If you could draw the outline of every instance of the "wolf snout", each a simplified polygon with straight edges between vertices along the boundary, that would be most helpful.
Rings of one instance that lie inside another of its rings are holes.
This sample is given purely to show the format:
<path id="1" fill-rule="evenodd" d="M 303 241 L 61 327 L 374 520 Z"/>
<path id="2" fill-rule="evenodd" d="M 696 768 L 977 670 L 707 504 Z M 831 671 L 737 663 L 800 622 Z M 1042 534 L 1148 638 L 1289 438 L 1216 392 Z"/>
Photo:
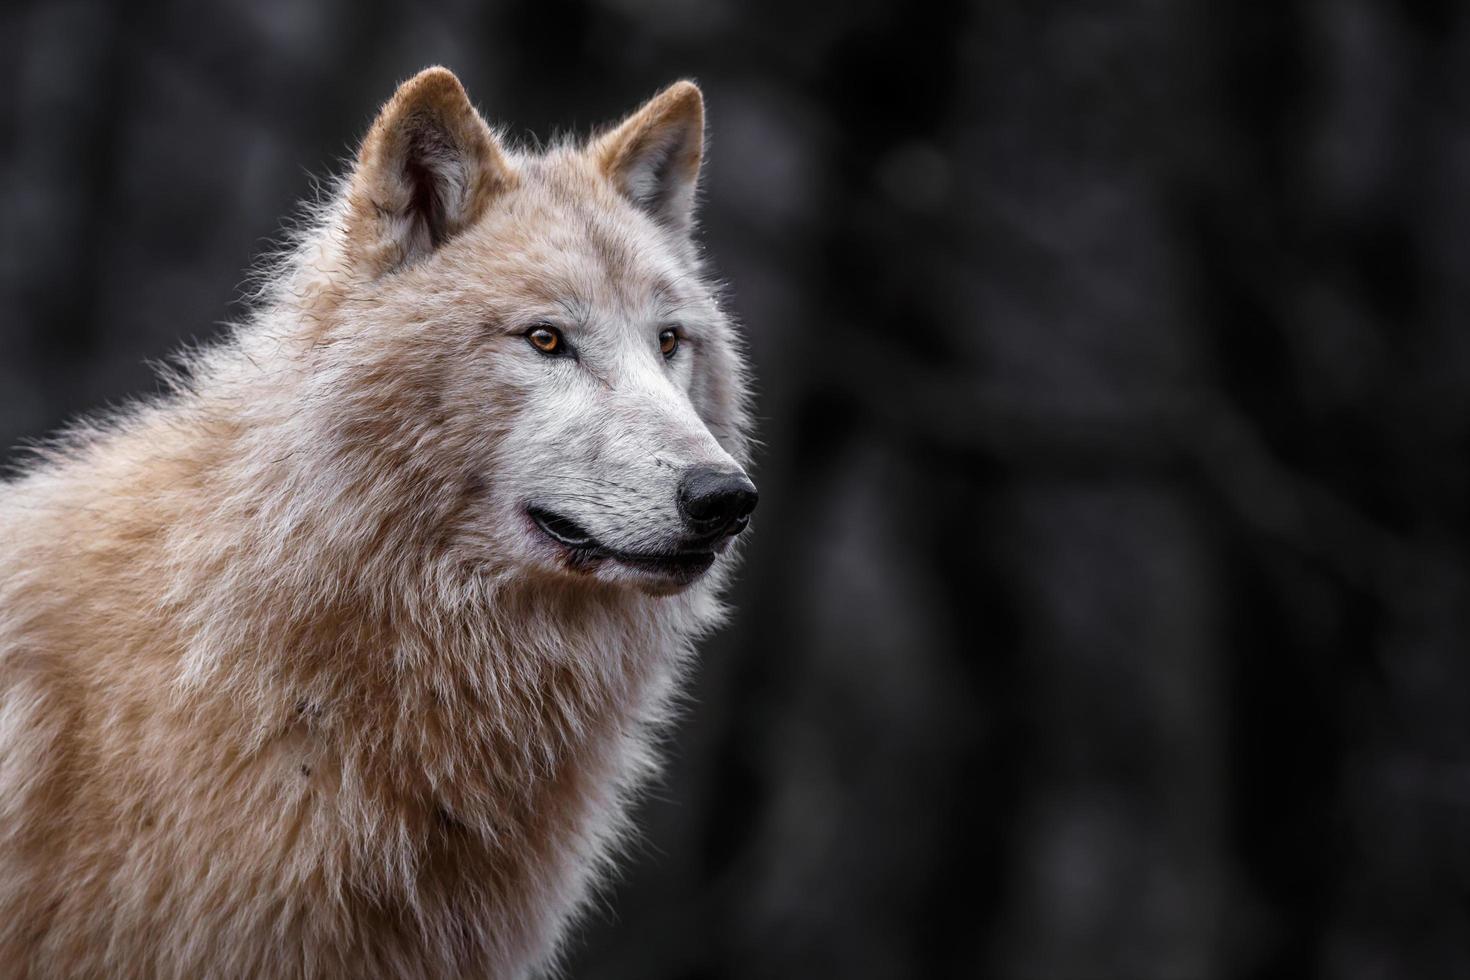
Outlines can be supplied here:
<path id="1" fill-rule="evenodd" d="M 758 501 L 757 489 L 742 470 L 722 470 L 712 467 L 693 467 L 684 474 L 679 483 L 677 497 L 679 512 L 691 529 L 699 534 L 711 537 L 741 533 Z"/>

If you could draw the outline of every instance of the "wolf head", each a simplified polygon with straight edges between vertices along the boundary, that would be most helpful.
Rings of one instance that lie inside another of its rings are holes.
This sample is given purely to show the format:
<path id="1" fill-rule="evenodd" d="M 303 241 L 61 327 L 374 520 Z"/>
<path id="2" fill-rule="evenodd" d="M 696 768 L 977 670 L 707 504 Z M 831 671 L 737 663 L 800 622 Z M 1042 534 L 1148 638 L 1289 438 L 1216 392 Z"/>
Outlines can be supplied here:
<path id="1" fill-rule="evenodd" d="M 526 153 L 505 146 L 477 112 L 453 73 L 434 67 L 405 82 L 373 123 L 337 205 L 330 259 L 303 256 L 304 273 L 331 306 L 312 348 L 319 362 L 312 379 L 321 402 L 336 405 L 331 438 L 373 454 L 379 465 L 417 476 L 408 493 L 432 502 L 441 527 L 425 530 L 462 564 L 513 574 L 571 575 L 658 594 L 675 593 L 705 575 L 747 524 L 757 493 L 745 471 L 744 371 L 733 330 L 702 270 L 690 232 L 703 144 L 703 103 L 699 88 L 686 80 L 664 90 L 618 125 L 585 143 Z"/>

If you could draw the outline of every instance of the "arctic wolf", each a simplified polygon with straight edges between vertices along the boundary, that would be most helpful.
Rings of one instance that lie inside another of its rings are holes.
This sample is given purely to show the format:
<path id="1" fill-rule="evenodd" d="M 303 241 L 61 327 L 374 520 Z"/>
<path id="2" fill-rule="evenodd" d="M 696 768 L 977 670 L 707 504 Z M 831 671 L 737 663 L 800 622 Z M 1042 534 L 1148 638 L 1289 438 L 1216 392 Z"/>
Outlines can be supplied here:
<path id="1" fill-rule="evenodd" d="M 349 174 L 272 273 L 254 314 L 227 341 L 193 356 L 167 396 L 68 435 L 0 493 L 0 975 L 14 977 L 526 977 L 554 966 L 558 942 L 621 834 L 629 794 L 652 768 L 651 743 L 695 639 L 721 617 L 717 595 L 757 497 L 748 477 L 742 355 L 690 235 L 703 142 L 703 102 L 696 86 L 680 81 L 591 141 L 524 153 L 503 144 L 447 69 L 430 69 L 404 83 L 374 122 Z"/>

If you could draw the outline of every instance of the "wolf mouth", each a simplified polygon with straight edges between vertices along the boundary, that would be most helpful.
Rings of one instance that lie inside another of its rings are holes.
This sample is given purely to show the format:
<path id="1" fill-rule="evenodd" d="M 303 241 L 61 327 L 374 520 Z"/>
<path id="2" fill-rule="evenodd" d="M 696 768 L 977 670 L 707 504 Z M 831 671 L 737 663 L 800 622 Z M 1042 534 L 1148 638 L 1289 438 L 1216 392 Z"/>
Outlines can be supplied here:
<path id="1" fill-rule="evenodd" d="M 666 552 L 635 552 L 612 548 L 601 543 L 587 530 L 569 518 L 537 506 L 530 506 L 527 512 L 540 531 L 567 550 L 575 564 L 590 564 L 598 560 L 612 560 L 631 568 L 686 582 L 691 581 L 709 568 L 716 556 L 713 548 L 705 547 Z"/>

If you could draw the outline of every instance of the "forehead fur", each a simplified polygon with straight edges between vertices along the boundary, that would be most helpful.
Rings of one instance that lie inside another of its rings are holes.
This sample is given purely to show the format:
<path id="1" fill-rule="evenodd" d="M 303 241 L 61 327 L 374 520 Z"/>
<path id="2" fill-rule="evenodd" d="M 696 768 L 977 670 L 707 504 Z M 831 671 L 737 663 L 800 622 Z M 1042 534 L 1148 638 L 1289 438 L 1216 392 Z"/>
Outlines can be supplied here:
<path id="1" fill-rule="evenodd" d="M 569 144 L 540 153 L 515 154 L 510 164 L 517 175 L 516 185 L 495 199 L 478 222 L 445 251 L 479 266 L 479 272 L 524 299 L 567 307 L 567 314 L 580 318 L 599 312 L 639 310 L 651 302 L 680 306 L 707 302 L 709 287 L 701 280 L 698 259 L 688 241 L 656 223 L 615 190 L 586 150 Z"/>
<path id="2" fill-rule="evenodd" d="M 493 205 L 472 239 L 498 238 L 501 248 L 523 244 L 555 251 L 595 265 L 606 283 L 616 288 L 676 294 L 699 269 L 687 239 L 671 233 L 619 195 L 586 151 L 564 146 L 533 156 L 517 157 L 516 166 L 522 176 L 518 187 Z"/>

